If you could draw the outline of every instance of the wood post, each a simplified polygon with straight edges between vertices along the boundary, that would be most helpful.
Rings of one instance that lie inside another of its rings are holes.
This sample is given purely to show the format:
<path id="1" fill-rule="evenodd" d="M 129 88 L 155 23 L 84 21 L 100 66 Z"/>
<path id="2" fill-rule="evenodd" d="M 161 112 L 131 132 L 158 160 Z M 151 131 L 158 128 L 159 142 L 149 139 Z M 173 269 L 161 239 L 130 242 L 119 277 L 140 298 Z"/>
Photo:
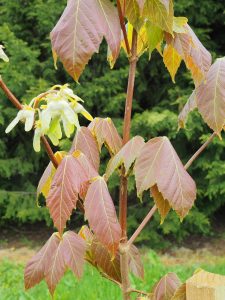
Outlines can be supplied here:
<path id="1" fill-rule="evenodd" d="M 198 272 L 186 282 L 186 292 L 187 300 L 225 300 L 225 276 L 223 276 L 207 272 L 203 270 L 202 270 Z"/>

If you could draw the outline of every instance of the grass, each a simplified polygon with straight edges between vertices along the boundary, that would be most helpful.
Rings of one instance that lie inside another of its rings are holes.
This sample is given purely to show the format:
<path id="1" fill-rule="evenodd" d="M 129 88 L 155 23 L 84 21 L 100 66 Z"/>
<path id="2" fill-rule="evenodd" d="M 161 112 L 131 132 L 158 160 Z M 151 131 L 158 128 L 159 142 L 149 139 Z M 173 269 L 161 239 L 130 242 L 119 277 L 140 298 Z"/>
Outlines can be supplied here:
<path id="1" fill-rule="evenodd" d="M 71 272 L 68 272 L 61 281 L 56 290 L 54 300 L 120 300 L 121 296 L 119 288 L 112 283 L 103 278 L 90 266 L 86 266 L 84 275 L 81 281 L 78 282 L 74 277 Z M 225 261 L 213 262 L 206 264 L 199 264 L 175 265 L 168 267 L 163 266 L 158 256 L 152 251 L 148 251 L 144 257 L 145 269 L 145 279 L 143 282 L 131 276 L 132 283 L 135 288 L 150 291 L 152 286 L 165 274 L 168 272 L 176 272 L 182 281 L 184 281 L 191 276 L 196 269 L 202 268 L 208 271 L 223 275 L 225 275 Z M 0 300 L 50 300 L 51 298 L 48 292 L 45 282 L 43 282 L 29 291 L 25 292 L 23 285 L 23 272 L 24 266 L 21 264 L 16 264 L 9 261 L 4 261 L 0 263 Z"/>

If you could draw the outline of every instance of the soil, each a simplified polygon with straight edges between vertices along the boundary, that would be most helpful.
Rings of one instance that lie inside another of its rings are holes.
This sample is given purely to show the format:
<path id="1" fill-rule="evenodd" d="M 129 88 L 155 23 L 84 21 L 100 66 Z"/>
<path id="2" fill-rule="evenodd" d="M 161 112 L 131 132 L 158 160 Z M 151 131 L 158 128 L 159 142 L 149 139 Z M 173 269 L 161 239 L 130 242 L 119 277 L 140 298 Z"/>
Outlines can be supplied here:
<path id="1" fill-rule="evenodd" d="M 163 264 L 167 266 L 182 264 L 187 264 L 203 263 L 209 261 L 213 263 L 225 262 L 225 246 L 224 227 L 223 230 L 219 230 L 217 237 L 206 238 L 200 237 L 192 237 L 186 240 L 180 248 L 172 247 L 165 252 L 167 253 L 160 253 L 160 257 Z M 7 259 L 15 262 L 26 263 L 38 250 L 47 240 L 49 238 L 53 231 L 42 224 L 27 227 L 15 228 L 13 227 L 2 230 L 0 238 L 0 260 Z"/>

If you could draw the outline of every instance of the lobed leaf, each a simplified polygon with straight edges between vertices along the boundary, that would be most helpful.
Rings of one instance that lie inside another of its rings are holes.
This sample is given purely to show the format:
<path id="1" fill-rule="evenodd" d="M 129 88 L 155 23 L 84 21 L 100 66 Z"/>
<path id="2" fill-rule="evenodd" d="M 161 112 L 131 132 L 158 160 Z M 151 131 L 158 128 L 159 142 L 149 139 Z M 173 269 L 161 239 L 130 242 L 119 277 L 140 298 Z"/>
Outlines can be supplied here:
<path id="1" fill-rule="evenodd" d="M 174 47 L 170 44 L 165 46 L 163 54 L 163 59 L 164 63 L 170 74 L 173 82 L 175 83 L 175 76 L 180 65 L 182 60 L 181 56 L 179 54 Z"/>
<path id="2" fill-rule="evenodd" d="M 112 157 L 107 166 L 107 167 L 105 176 L 107 180 L 117 168 L 123 164 L 125 168 L 126 174 L 127 175 L 132 165 L 138 156 L 145 143 L 143 138 L 139 136 L 135 136 L 137 137 L 132 138 L 128 143 L 124 145 L 118 153 L 113 157 Z"/>
<path id="3" fill-rule="evenodd" d="M 77 150 L 78 150 L 85 154 L 85 155 L 88 159 L 94 168 L 98 171 L 100 163 L 100 158 L 99 154 L 98 147 L 96 140 L 89 129 L 86 127 L 80 127 L 82 128 L 78 129 L 74 139 L 70 153 L 72 153 Z"/>
<path id="4" fill-rule="evenodd" d="M 99 47 L 104 36 L 112 53 L 113 60 L 115 63 L 120 51 L 120 43 L 121 29 L 117 10 L 109 0 L 69 0 L 65 9 L 60 19 L 52 31 L 50 37 L 51 35 L 52 48 L 54 52 L 61 60 L 68 73 L 77 81 L 82 73 L 86 65 L 94 53 L 99 51 Z"/>
<path id="5" fill-rule="evenodd" d="M 98 240 L 105 246 L 114 254 L 115 254 L 119 244 L 121 236 L 121 228 L 117 218 L 116 211 L 111 197 L 109 193 L 107 185 L 105 181 L 102 177 L 98 177 L 94 179 L 89 188 L 84 202 L 85 212 L 86 217 L 88 220 L 91 228 L 94 232 Z"/>
<path id="6" fill-rule="evenodd" d="M 196 195 L 196 187 L 195 183 L 185 169 L 176 152 L 167 137 L 158 137 L 152 139 L 143 147 L 139 156 L 136 161 L 134 168 L 138 196 L 141 197 L 143 192 L 151 188 L 155 185 L 157 185 L 158 191 L 162 194 L 163 198 L 167 200 L 171 207 L 177 212 L 181 219 L 183 219 L 193 205 Z M 157 200 L 155 204 L 158 204 Z"/>
<path id="7" fill-rule="evenodd" d="M 86 249 L 86 244 L 82 238 L 72 231 L 67 231 L 61 238 L 58 233 L 54 233 L 47 242 L 41 250 L 30 260 L 26 266 L 24 275 L 25 283 L 25 288 L 28 289 L 34 286 L 39 283 L 43 279 L 45 279 L 50 292 L 53 296 L 56 286 L 64 274 L 67 268 L 70 268 L 78 278 L 82 275 L 84 261 L 84 257 Z"/>
<path id="8" fill-rule="evenodd" d="M 175 273 L 168 273 L 168 274 L 161 278 L 160 280 L 155 286 L 153 290 L 153 295 L 151 299 L 154 300 L 171 300 L 176 290 L 180 287 L 181 283 L 181 282 Z"/>
<path id="9" fill-rule="evenodd" d="M 173 7 L 173 1 L 171 0 L 167 1 L 155 0 L 146 0 L 144 5 L 143 12 L 143 17 L 148 19 L 150 22 L 159 27 L 163 30 L 172 34 L 173 34 L 173 16 L 174 12 Z M 167 2 L 169 2 L 169 9 L 167 9 L 168 7 Z"/>
<path id="10" fill-rule="evenodd" d="M 85 155 L 78 151 L 77 151 L 72 155 L 66 155 L 57 169 L 54 177 L 52 183 L 50 191 L 47 198 L 47 207 L 48 207 L 55 226 L 61 235 L 65 227 L 67 221 L 72 214 L 72 210 L 76 208 L 76 205 L 78 198 L 79 193 L 83 194 L 86 187 L 87 182 L 93 177 L 97 176 L 97 173 L 90 164 Z"/>
<path id="11" fill-rule="evenodd" d="M 96 138 L 98 144 L 99 150 L 100 151 L 101 151 L 102 145 L 105 144 L 111 155 L 114 155 L 121 149 L 122 145 L 122 140 L 118 132 L 111 119 L 109 118 L 104 118 L 106 119 L 100 118 L 96 118 L 90 123 L 89 128 L 93 134 Z"/>
<path id="12" fill-rule="evenodd" d="M 225 57 L 223 58 L 218 58 L 215 62 L 211 67 L 206 77 L 206 79 L 196 90 L 196 99 L 198 108 L 204 120 L 212 130 L 213 129 L 219 136 L 221 132 L 225 123 Z"/>
<path id="13" fill-rule="evenodd" d="M 186 121 L 189 113 L 195 109 L 196 107 L 197 109 L 196 97 L 196 93 L 197 92 L 193 91 L 187 102 L 180 113 L 178 117 L 178 120 L 179 128 L 184 128 L 185 126 Z"/>

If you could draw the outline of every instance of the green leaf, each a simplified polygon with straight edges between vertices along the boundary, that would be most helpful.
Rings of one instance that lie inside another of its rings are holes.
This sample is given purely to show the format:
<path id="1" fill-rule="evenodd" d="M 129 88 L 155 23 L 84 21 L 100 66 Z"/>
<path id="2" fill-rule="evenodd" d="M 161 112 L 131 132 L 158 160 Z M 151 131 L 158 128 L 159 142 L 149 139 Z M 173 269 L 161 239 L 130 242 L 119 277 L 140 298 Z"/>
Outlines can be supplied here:
<path id="1" fill-rule="evenodd" d="M 171 0 L 169 2 L 169 10 L 167 10 L 167 7 L 159 0 L 146 0 L 143 11 L 143 17 L 146 18 L 152 23 L 156 26 L 160 27 L 163 30 L 169 33 L 173 34 L 173 18 L 174 14 L 173 5 L 173 1 Z"/>
<path id="2" fill-rule="evenodd" d="M 149 53 L 151 56 L 152 51 L 163 41 L 163 30 L 159 27 L 153 24 L 149 21 L 147 21 L 145 25 L 146 27 L 147 36 L 148 40 L 148 45 Z"/>

